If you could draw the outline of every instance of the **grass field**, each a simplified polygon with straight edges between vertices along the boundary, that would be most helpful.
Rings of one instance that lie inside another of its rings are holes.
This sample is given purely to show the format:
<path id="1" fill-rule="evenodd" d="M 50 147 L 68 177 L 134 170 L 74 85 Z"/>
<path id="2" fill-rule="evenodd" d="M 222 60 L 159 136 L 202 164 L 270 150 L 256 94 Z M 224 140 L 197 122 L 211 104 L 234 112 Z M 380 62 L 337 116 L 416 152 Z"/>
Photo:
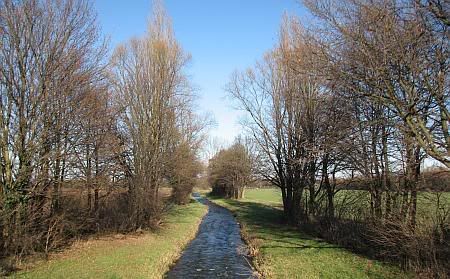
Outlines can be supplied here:
<path id="1" fill-rule="evenodd" d="M 340 190 L 335 197 L 335 204 L 337 217 L 342 218 L 359 219 L 363 219 L 370 214 L 370 195 L 368 191 L 354 190 Z M 428 219 L 433 217 L 437 214 L 444 214 L 450 210 L 450 192 L 419 192 L 417 198 L 417 220 L 419 224 L 422 221 L 428 221 Z M 382 203 L 384 206 L 385 200 L 385 196 L 384 195 Z M 401 197 L 397 198 L 401 200 Z"/>
<path id="2" fill-rule="evenodd" d="M 335 198 L 336 214 L 340 214 L 345 218 L 353 218 L 357 215 L 367 216 L 369 213 L 370 199 L 370 195 L 367 191 L 355 190 L 342 190 L 337 193 Z M 450 192 L 418 192 L 417 210 L 418 218 L 423 218 L 427 219 L 436 214 L 436 211 L 450 211 Z M 247 189 L 244 194 L 244 200 L 250 201 L 281 208 L 282 202 L 281 191 L 276 188 L 265 188 L 263 189 Z"/>
<path id="3" fill-rule="evenodd" d="M 203 204 L 193 202 L 185 206 L 177 206 L 169 211 L 160 230 L 156 232 L 146 232 L 141 235 L 112 237 L 80 242 L 60 254 L 53 255 L 49 261 L 39 263 L 29 270 L 13 274 L 10 278 L 162 278 L 164 273 L 168 271 L 169 267 L 178 257 L 185 246 L 195 235 L 199 224 L 207 209 Z"/>
<path id="4" fill-rule="evenodd" d="M 273 206 L 280 206 L 281 208 L 282 203 L 282 199 L 281 192 L 279 189 L 275 188 L 264 188 L 262 189 L 246 189 L 244 193 L 244 200 L 253 202 L 257 202 L 263 204 Z"/>
<path id="5" fill-rule="evenodd" d="M 282 214 L 281 209 L 275 208 L 281 204 L 281 193 L 275 189 L 248 189 L 242 200 L 213 199 L 213 201 L 233 211 L 244 227 L 243 234 L 250 243 L 251 248 L 256 254 L 254 261 L 259 271 L 268 278 L 407 278 L 411 277 L 400 270 L 398 267 L 371 260 L 305 234 L 293 227 L 286 226 L 280 222 Z"/>

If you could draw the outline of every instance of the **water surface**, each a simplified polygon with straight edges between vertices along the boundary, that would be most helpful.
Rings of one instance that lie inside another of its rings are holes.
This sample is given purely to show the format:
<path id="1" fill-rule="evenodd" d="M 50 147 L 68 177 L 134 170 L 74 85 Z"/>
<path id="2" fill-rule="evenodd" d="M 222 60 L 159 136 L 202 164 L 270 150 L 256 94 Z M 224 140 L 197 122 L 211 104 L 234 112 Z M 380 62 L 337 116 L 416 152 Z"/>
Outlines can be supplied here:
<path id="1" fill-rule="evenodd" d="M 201 197 L 197 194 L 194 194 L 194 198 L 198 201 L 208 206 L 209 210 L 200 224 L 199 231 L 196 237 L 187 247 L 180 258 L 172 269 L 166 274 L 166 278 L 209 278 L 257 278 L 254 274 L 251 266 L 247 257 L 248 251 L 240 236 L 240 227 L 236 220 L 229 210 L 218 206 Z"/>

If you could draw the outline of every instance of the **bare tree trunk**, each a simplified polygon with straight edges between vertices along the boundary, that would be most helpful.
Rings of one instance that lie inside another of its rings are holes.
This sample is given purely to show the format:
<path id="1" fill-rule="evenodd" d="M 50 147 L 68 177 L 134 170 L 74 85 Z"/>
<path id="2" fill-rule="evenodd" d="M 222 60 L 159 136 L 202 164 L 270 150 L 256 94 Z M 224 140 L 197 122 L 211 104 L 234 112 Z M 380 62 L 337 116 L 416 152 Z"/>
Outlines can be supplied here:
<path id="1" fill-rule="evenodd" d="M 327 196 L 327 216 L 330 220 L 334 218 L 334 189 L 333 189 L 329 179 L 328 167 L 329 159 L 329 155 L 330 154 L 326 153 L 323 158 L 322 167 L 322 173 L 323 185 L 325 189 Z"/>
<path id="2" fill-rule="evenodd" d="M 99 163 L 99 159 L 98 148 L 96 145 L 94 152 L 95 169 L 95 173 L 94 200 L 94 211 L 97 215 L 98 212 L 99 206 L 99 180 L 100 174 Z"/>
<path id="3" fill-rule="evenodd" d="M 92 162 L 90 148 L 90 144 L 86 144 L 85 146 L 86 150 L 85 149 L 86 155 L 85 153 L 86 171 L 86 177 L 87 195 L 87 203 L 88 211 L 91 211 L 92 207 Z"/>

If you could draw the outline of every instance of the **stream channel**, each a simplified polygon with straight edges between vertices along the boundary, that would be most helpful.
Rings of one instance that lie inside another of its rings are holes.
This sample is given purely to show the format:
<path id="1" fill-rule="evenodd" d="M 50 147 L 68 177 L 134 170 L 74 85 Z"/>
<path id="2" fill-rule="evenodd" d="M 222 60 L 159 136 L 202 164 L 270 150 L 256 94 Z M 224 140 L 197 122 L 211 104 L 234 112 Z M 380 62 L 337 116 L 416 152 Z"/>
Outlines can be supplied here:
<path id="1" fill-rule="evenodd" d="M 248 250 L 240 235 L 240 226 L 230 211 L 213 203 L 202 197 L 197 192 L 192 195 L 197 201 L 206 205 L 210 208 L 204 217 L 200 225 L 198 233 L 195 239 L 190 242 L 179 259 L 171 269 L 165 276 L 165 278 L 172 279 L 199 278 L 257 278 L 249 262 L 248 254 Z"/>

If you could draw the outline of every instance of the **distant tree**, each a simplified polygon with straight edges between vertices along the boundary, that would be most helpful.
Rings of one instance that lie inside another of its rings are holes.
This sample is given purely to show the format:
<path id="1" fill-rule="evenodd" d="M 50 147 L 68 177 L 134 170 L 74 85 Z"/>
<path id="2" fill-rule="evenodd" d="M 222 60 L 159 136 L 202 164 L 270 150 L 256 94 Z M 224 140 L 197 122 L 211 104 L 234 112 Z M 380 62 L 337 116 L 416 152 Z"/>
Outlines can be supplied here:
<path id="1" fill-rule="evenodd" d="M 212 188 L 212 193 L 221 196 L 228 198 L 239 199 L 243 197 L 245 187 L 251 183 L 252 179 L 252 161 L 249 153 L 244 145 L 240 143 L 237 143 L 228 148 L 221 150 L 209 161 L 208 170 L 208 179 L 209 183 Z"/>

